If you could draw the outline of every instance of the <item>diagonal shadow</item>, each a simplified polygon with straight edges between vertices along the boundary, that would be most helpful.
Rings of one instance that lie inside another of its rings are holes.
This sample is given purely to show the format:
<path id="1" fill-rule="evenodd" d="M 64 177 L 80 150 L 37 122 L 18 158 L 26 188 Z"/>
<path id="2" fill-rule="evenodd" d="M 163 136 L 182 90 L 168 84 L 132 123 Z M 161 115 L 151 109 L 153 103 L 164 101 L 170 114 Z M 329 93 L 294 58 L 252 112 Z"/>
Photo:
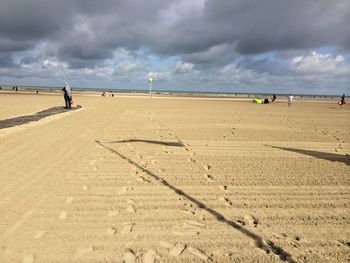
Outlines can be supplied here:
<path id="1" fill-rule="evenodd" d="M 105 143 L 125 143 L 136 142 L 140 142 L 152 144 L 156 144 L 168 146 L 180 147 L 184 147 L 184 145 L 182 143 L 178 142 L 160 141 L 151 140 L 137 139 L 130 139 L 126 140 L 123 140 L 107 142 Z"/>
<path id="2" fill-rule="evenodd" d="M 266 242 L 263 238 L 246 228 L 242 226 L 238 223 L 234 221 L 226 219 L 223 215 L 211 208 L 206 206 L 206 205 L 193 197 L 187 194 L 180 189 L 174 186 L 162 178 L 158 176 L 152 172 L 146 169 L 127 157 L 115 150 L 105 145 L 99 141 L 94 141 L 98 144 L 104 148 L 115 154 L 129 163 L 135 166 L 141 170 L 146 173 L 154 179 L 175 192 L 178 195 L 182 196 L 196 205 L 197 207 L 205 210 L 212 215 L 219 221 L 228 225 L 239 231 L 248 237 L 254 240 L 257 247 L 263 250 L 267 253 L 271 252 L 278 256 L 283 261 L 290 263 L 297 263 L 288 252 L 287 252 L 281 247 L 277 245 L 270 241 Z"/>
<path id="3" fill-rule="evenodd" d="M 316 158 L 332 161 L 344 163 L 348 165 L 350 165 L 350 162 L 349 155 L 345 155 L 339 154 L 329 153 L 316 151 L 299 149 L 286 147 L 270 146 L 273 148 L 279 149 L 287 151 L 294 152 L 306 155 L 315 157 Z"/>
<path id="4" fill-rule="evenodd" d="M 31 122 L 38 121 L 43 118 L 53 115 L 65 112 L 68 110 L 62 107 L 53 107 L 36 113 L 31 115 L 21 116 L 3 120 L 0 120 L 0 129 L 8 128 L 13 127 Z M 76 108 L 73 108 L 69 110 L 73 110 Z"/>

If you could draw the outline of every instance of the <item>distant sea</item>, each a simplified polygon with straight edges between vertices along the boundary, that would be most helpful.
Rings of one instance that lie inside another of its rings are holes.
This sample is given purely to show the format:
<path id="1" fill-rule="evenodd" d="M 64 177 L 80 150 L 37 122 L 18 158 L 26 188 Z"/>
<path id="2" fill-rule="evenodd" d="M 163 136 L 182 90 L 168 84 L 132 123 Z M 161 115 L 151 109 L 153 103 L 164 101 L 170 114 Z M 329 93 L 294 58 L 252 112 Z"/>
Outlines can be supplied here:
<path id="1" fill-rule="evenodd" d="M 204 97 L 227 98 L 253 98 L 257 97 L 264 98 L 268 98 L 272 97 L 273 93 L 264 92 L 223 92 L 194 91 L 180 91 L 172 90 L 174 91 L 164 90 L 152 90 L 152 94 L 155 94 L 171 96 L 196 97 Z M 98 88 L 94 88 L 72 87 L 73 91 L 86 92 L 98 92 L 119 93 L 142 94 L 148 94 L 150 90 L 140 89 L 114 89 Z M 63 87 L 43 86 L 17 86 L 19 91 L 32 91 L 39 90 L 37 91 L 56 92 L 61 92 Z M 311 99 L 339 99 L 342 94 L 333 95 L 307 94 L 293 94 L 295 97 Z M 1 91 L 12 91 L 15 86 L 9 85 L 1 85 Z M 278 97 L 287 97 L 290 93 L 274 93 Z"/>

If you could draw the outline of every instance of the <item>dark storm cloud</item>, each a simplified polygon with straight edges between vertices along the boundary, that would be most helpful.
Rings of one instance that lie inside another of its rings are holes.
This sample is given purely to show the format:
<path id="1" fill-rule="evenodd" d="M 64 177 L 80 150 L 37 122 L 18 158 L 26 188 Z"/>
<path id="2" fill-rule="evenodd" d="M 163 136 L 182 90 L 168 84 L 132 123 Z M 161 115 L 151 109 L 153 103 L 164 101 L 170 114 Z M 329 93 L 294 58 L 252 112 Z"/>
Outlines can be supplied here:
<path id="1" fill-rule="evenodd" d="M 6 67 L 10 68 L 15 66 L 15 65 L 13 61 L 13 59 L 10 53 L 8 53 L 0 52 L 0 67 Z"/>
<path id="2" fill-rule="evenodd" d="M 338 45 L 346 48 L 350 48 L 350 44 L 348 40 L 350 33 L 346 26 L 350 21 L 350 1 L 344 0 L 337 0 L 333 1 L 323 0 L 300 0 L 288 1 L 274 0 L 264 1 L 254 0 L 246 1 L 242 0 L 234 1 L 208 1 L 206 12 L 207 19 L 210 23 L 212 31 L 224 31 L 217 36 L 224 42 L 237 41 L 237 50 L 242 53 L 248 54 L 264 52 L 274 50 L 281 50 L 311 48 L 315 48 L 326 45 Z M 232 25 L 231 30 L 228 25 Z"/>
<path id="3" fill-rule="evenodd" d="M 350 31 L 347 27 L 350 23 L 350 0 L 264 0 L 208 0 L 204 3 L 200 0 L 189 1 L 179 0 L 170 1 L 156 0 L 106 0 L 102 1 L 92 0 L 2 0 L 0 11 L 0 51 L 9 53 L 19 51 L 29 50 L 44 41 L 56 46 L 54 55 L 76 67 L 84 66 L 112 57 L 114 49 L 121 48 L 131 51 L 146 48 L 155 54 L 183 56 L 184 60 L 193 63 L 208 65 L 219 63 L 225 64 L 233 60 L 236 53 L 245 54 L 254 54 L 275 51 L 316 48 L 324 46 L 333 46 L 346 50 L 350 50 Z"/>

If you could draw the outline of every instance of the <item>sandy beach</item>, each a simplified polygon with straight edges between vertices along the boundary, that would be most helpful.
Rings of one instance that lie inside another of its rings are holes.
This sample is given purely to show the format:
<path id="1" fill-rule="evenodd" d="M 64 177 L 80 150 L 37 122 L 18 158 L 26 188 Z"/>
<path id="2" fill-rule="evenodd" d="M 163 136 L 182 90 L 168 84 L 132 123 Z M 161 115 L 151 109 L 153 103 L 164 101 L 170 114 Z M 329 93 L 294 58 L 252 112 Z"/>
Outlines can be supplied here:
<path id="1" fill-rule="evenodd" d="M 107 98 L 96 95 L 77 94 L 74 98 L 75 105 L 80 104 L 82 108 L 45 117 L 37 121 L 0 130 L 0 262 L 46 263 L 61 262 L 277 262 L 349 262 L 350 240 L 350 104 L 345 105 L 342 109 L 333 101 L 295 103 L 290 107 L 283 101 L 267 105 L 259 105 L 246 101 L 213 99 L 153 98 L 138 96 L 118 96 Z M 64 104 L 62 95 L 0 94 L 0 121 L 31 114 Z"/>

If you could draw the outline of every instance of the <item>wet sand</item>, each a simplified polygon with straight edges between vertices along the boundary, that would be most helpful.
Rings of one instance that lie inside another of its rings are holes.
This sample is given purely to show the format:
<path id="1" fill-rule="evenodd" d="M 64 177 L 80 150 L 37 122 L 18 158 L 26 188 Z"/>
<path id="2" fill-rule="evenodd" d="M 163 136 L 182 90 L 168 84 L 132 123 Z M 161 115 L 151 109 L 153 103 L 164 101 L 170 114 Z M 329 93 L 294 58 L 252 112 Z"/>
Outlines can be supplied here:
<path id="1" fill-rule="evenodd" d="M 73 100 L 83 108 L 70 112 L 60 113 L 26 124 L 0 130 L 0 262 L 162 262 L 345 262 L 349 260 L 350 212 L 349 208 L 350 192 L 350 108 L 348 104 L 342 109 L 332 101 L 320 103 L 296 102 L 289 108 L 285 102 L 267 105 L 259 105 L 244 101 L 212 99 L 155 98 L 118 96 L 109 98 L 78 94 Z M 63 107 L 63 97 L 56 95 L 38 95 L 0 94 L 0 120 L 29 115 L 54 107 Z"/>

